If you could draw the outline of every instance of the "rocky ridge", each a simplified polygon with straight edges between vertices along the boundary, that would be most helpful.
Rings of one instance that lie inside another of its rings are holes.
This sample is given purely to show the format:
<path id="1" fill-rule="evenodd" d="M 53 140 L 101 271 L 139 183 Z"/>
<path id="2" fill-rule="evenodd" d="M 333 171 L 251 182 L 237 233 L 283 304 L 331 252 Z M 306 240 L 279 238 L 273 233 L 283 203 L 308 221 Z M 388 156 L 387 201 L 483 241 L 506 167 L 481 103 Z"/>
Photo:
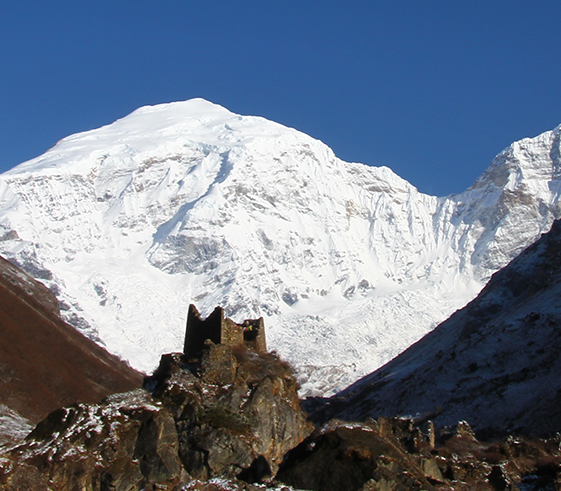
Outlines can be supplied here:
<path id="1" fill-rule="evenodd" d="M 468 424 L 462 421 L 452 428 L 441 428 L 436 431 L 432 422 L 424 423 L 424 431 L 413 419 L 381 417 L 364 423 L 348 423 L 334 421 L 317 431 L 296 448 L 288 453 L 276 478 L 296 488 L 318 491 L 445 491 L 541 491 L 557 489 L 561 484 L 561 458 L 559 437 L 543 440 L 509 437 L 499 441 L 487 442 L 479 441 Z"/>
<path id="2" fill-rule="evenodd" d="M 130 491 L 134 490 L 205 491 L 311 490 L 318 491 L 415 491 L 542 491 L 556 489 L 561 485 L 561 442 L 558 436 L 548 439 L 510 437 L 490 442 L 480 441 L 466 422 L 460 422 L 453 428 L 436 428 L 432 422 L 402 418 L 381 418 L 360 423 L 333 421 L 315 431 L 294 448 L 289 448 L 311 430 L 302 425 L 290 441 L 282 442 L 282 436 L 270 433 L 270 421 L 242 420 L 249 412 L 233 413 L 231 404 L 209 393 L 205 401 L 193 401 L 189 386 L 183 379 L 181 389 L 170 385 L 156 396 L 142 390 L 110 396 L 100 405 L 79 405 L 54 411 L 32 431 L 24 444 L 0 456 L 0 487 L 2 491 L 31 490 Z M 255 455 L 264 448 L 275 448 L 272 439 L 264 446 L 266 436 L 273 439 L 279 452 L 287 451 L 279 468 L 269 466 L 271 455 Z M 164 361 L 165 371 L 172 370 L 175 380 L 181 368 L 175 355 Z M 228 386 L 221 386 L 222 396 L 228 391 Z"/>
<path id="3" fill-rule="evenodd" d="M 49 289 L 26 273 L 0 257 L 0 379 L 0 447 L 4 437 L 11 441 L 10 432 L 15 428 L 27 428 L 22 420 L 28 420 L 28 424 L 35 424 L 56 408 L 76 402 L 98 402 L 108 394 L 129 390 L 141 386 L 143 378 L 141 374 L 60 319 L 57 299 Z"/>

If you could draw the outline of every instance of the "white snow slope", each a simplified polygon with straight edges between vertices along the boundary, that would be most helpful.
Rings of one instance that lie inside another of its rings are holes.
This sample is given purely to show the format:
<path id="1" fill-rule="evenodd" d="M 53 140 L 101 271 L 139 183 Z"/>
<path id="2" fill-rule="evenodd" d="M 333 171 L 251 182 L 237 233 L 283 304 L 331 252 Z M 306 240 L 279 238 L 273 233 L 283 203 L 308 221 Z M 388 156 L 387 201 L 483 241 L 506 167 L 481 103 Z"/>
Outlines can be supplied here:
<path id="1" fill-rule="evenodd" d="M 205 317 L 219 304 L 235 320 L 265 316 L 268 345 L 299 368 L 303 394 L 328 395 L 384 364 L 474 297 L 492 274 L 543 233 L 561 213 L 558 202 L 561 183 L 560 127 L 532 139 L 521 140 L 502 152 L 476 183 L 462 194 L 440 198 L 424 195 L 389 169 L 340 161 L 326 145 L 300 132 L 257 117 L 241 116 L 201 99 L 144 107 L 111 125 L 65 138 L 43 155 L 0 175 L 0 252 L 57 292 L 65 319 L 141 370 L 152 371 L 162 353 L 182 350 L 187 307 L 194 302 Z"/>

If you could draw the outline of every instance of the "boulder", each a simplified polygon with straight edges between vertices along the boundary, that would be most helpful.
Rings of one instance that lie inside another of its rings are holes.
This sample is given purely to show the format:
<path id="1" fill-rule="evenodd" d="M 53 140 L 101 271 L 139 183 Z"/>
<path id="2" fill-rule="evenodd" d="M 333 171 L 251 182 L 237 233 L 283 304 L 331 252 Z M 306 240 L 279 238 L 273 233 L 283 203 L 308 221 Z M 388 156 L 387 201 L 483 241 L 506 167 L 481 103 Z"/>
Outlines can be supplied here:
<path id="1" fill-rule="evenodd" d="M 80 490 L 89 491 L 106 489 L 125 490 L 139 490 L 156 483 L 163 489 L 173 489 L 189 481 L 189 477 L 182 468 L 178 453 L 178 441 L 174 421 L 169 412 L 160 404 L 154 401 L 146 391 L 139 389 L 131 392 L 108 397 L 102 404 L 80 404 L 56 410 L 38 424 L 26 439 L 24 444 L 6 454 L 6 458 L 0 462 L 0 490 L 30 489 L 57 490 Z"/>
<path id="2" fill-rule="evenodd" d="M 311 436 L 288 454 L 277 476 L 279 480 L 296 488 L 318 491 L 337 491 L 343 489 L 347 491 L 386 490 L 435 490 L 417 459 L 406 451 L 396 438 L 385 433 L 375 426 L 357 424 L 334 423 Z"/>

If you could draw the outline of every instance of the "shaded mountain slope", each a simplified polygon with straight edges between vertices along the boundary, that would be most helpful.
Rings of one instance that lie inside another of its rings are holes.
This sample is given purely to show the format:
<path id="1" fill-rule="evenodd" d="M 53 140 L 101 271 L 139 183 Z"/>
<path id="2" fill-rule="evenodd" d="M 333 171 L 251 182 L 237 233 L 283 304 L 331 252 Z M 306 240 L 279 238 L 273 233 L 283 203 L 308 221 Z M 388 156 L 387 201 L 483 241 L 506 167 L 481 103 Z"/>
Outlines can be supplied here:
<path id="1" fill-rule="evenodd" d="M 97 402 L 108 394 L 132 389 L 142 384 L 142 375 L 61 320 L 58 314 L 57 300 L 49 289 L 0 257 L 0 403 L 16 411 L 33 422 L 37 422 L 56 408 L 76 402 Z"/>
<path id="2" fill-rule="evenodd" d="M 561 359 L 559 355 L 561 345 L 561 221 L 555 221 L 551 230 L 503 269 L 496 273 L 477 298 L 391 362 L 332 398 L 314 414 L 318 420 L 334 417 L 355 420 L 397 414 L 432 417 L 437 425 L 452 424 L 465 419 L 477 430 L 489 435 L 516 432 L 545 435 L 561 431 Z"/>

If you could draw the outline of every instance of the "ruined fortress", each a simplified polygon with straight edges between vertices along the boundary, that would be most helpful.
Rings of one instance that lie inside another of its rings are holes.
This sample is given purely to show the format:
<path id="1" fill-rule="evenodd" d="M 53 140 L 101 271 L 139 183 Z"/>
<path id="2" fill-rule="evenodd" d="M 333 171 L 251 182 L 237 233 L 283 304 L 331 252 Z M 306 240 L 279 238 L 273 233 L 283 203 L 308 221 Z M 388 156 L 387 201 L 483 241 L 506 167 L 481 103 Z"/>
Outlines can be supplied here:
<path id="1" fill-rule="evenodd" d="M 244 346 L 258 353 L 263 353 L 267 351 L 265 336 L 264 322 L 262 317 L 256 320 L 246 320 L 239 324 L 226 317 L 224 311 L 221 307 L 217 307 L 204 321 L 199 312 L 193 304 L 190 304 L 188 313 L 184 349 L 184 355 L 189 359 L 200 359 L 208 339 L 214 344 L 234 348 L 240 346 Z"/>

